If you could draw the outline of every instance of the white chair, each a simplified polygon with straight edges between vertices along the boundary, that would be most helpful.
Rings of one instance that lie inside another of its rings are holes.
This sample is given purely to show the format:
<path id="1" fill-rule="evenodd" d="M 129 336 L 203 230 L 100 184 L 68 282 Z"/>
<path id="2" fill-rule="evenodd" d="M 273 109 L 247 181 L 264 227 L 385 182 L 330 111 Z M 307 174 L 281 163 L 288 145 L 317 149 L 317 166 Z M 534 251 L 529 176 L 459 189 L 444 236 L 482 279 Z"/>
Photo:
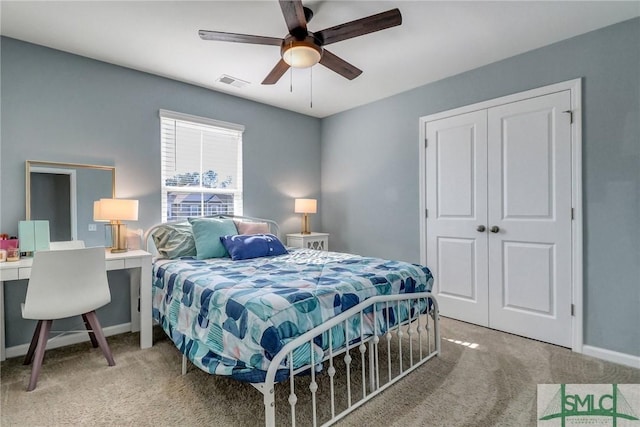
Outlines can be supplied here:
<path id="1" fill-rule="evenodd" d="M 53 320 L 79 315 L 82 315 L 92 343 L 94 347 L 100 347 L 110 367 L 116 365 L 95 312 L 95 310 L 109 303 L 111 298 L 107 280 L 105 256 L 105 249 L 101 247 L 45 251 L 35 252 L 25 302 L 22 306 L 22 318 L 39 320 L 23 364 L 27 365 L 33 361 L 31 376 L 27 391 L 33 390 L 36 386 Z"/>
<path id="2" fill-rule="evenodd" d="M 51 250 L 55 250 L 76 249 L 85 248 L 84 241 L 80 240 L 73 240 L 69 241 L 50 242 L 49 249 Z"/>

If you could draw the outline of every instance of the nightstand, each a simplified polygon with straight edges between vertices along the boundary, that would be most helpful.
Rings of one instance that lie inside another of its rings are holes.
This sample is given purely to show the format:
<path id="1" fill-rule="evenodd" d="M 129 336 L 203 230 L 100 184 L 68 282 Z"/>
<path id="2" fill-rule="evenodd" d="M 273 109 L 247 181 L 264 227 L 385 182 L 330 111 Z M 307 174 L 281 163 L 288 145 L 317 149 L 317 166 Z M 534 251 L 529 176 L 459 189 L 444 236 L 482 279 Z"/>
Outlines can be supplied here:
<path id="1" fill-rule="evenodd" d="M 291 234 L 287 234 L 287 246 L 305 248 L 328 251 L 328 241 L 329 233 L 322 233 L 312 232 L 309 234 L 295 233 Z"/>

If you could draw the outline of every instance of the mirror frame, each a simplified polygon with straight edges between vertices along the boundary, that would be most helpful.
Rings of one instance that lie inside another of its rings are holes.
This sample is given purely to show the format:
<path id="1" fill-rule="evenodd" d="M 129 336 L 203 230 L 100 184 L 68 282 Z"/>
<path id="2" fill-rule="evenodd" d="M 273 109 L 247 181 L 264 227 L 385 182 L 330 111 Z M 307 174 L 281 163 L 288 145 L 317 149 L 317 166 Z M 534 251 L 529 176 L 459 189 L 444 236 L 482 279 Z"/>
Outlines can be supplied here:
<path id="1" fill-rule="evenodd" d="M 27 160 L 25 164 L 25 219 L 30 221 L 31 209 L 31 172 L 33 167 L 47 167 L 73 169 L 90 169 L 110 171 L 111 173 L 112 198 L 115 198 L 116 191 L 115 184 L 116 183 L 115 178 L 115 166 L 110 166 L 86 164 L 70 163 L 59 162 L 41 161 Z"/>

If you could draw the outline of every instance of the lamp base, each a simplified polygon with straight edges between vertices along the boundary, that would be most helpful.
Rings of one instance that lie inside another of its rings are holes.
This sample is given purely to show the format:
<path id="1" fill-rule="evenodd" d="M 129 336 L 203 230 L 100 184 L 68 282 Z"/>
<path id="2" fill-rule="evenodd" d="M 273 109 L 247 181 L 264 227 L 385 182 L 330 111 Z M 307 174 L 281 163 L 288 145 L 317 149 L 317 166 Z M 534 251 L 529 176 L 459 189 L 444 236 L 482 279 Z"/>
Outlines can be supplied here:
<path id="1" fill-rule="evenodd" d="M 301 234 L 311 234 L 310 228 L 309 225 L 309 218 L 307 213 L 303 213 L 302 224 L 302 229 Z"/>
<path id="2" fill-rule="evenodd" d="M 128 251 L 127 242 L 127 229 L 126 224 L 117 222 L 110 224 L 112 231 L 112 245 L 110 251 L 112 253 L 122 253 Z"/>

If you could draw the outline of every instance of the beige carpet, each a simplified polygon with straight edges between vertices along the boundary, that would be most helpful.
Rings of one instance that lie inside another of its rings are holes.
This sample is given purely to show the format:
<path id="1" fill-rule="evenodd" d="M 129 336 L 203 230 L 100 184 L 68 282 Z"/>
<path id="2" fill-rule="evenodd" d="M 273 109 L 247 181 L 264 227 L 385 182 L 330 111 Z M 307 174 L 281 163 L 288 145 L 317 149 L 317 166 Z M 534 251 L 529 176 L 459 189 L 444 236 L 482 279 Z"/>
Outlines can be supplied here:
<path id="1" fill-rule="evenodd" d="M 7 426 L 223 426 L 243 426 L 264 425 L 262 395 L 248 384 L 209 375 L 192 366 L 186 376 L 180 376 L 180 354 L 157 328 L 153 348 L 145 350 L 138 349 L 138 334 L 125 334 L 108 338 L 117 365 L 109 368 L 100 352 L 86 343 L 48 351 L 36 391 L 25 392 L 31 368 L 23 366 L 20 358 L 7 360 L 1 364 L 1 426 Z M 524 426 L 535 425 L 536 403 L 536 385 L 540 383 L 640 383 L 640 370 L 622 366 L 575 354 L 566 349 L 456 321 L 442 318 L 442 356 L 430 361 L 337 424 L 352 426 Z M 309 425 L 310 404 L 302 398 L 297 407 L 298 425 Z M 287 383 L 276 389 L 277 412 L 287 412 Z M 326 409 L 326 397 L 320 397 L 321 405 Z M 302 385 L 309 379 L 300 378 Z"/>

